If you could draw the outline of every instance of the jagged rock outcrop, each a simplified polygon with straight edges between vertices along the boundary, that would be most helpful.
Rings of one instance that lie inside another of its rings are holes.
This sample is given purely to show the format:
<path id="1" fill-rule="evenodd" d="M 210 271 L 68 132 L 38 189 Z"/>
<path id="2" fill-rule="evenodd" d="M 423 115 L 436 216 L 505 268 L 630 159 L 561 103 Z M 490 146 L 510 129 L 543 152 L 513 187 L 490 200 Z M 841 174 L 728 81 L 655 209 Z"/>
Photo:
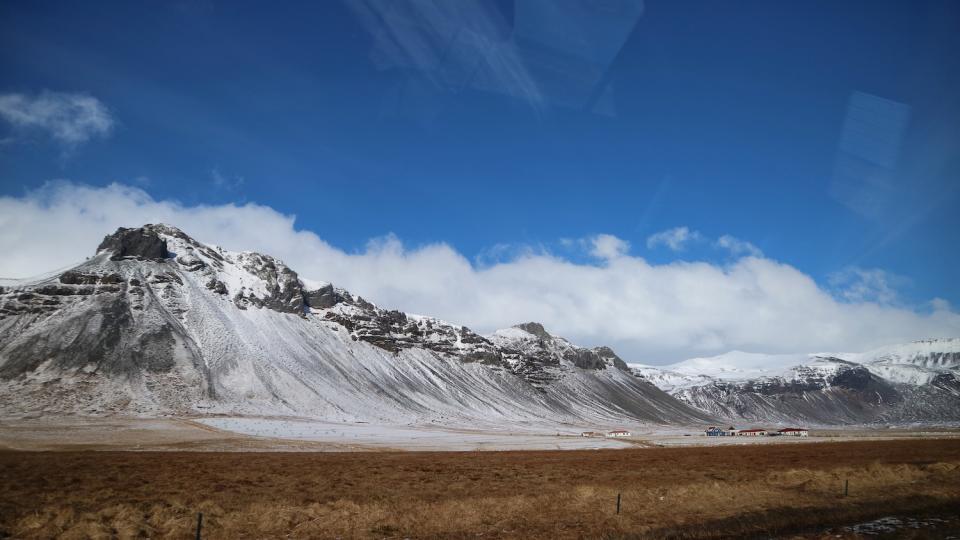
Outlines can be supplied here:
<path id="1" fill-rule="evenodd" d="M 628 364 L 623 360 L 610 348 L 606 346 L 600 346 L 593 349 L 593 350 L 604 362 L 609 363 L 621 370 L 629 370 Z"/>
<path id="2" fill-rule="evenodd" d="M 126 257 L 135 257 L 143 259 L 165 259 L 168 255 L 166 242 L 150 225 L 140 228 L 120 228 L 112 234 L 106 236 L 97 249 L 98 252 L 107 250 L 112 252 L 112 258 L 116 260 Z"/>
<path id="3" fill-rule="evenodd" d="M 318 289 L 304 292 L 304 300 L 307 306 L 318 309 L 324 309 L 332 307 L 341 302 L 347 299 L 335 290 L 332 284 L 328 284 Z"/>
<path id="4" fill-rule="evenodd" d="M 490 336 L 490 340 L 501 352 L 504 359 L 515 372 L 526 378 L 538 387 L 549 384 L 568 366 L 583 370 L 626 369 L 626 365 L 608 346 L 591 349 L 576 346 L 562 338 L 551 335 L 540 323 L 529 322 L 520 324 L 508 329 L 499 330 Z"/>
<path id="5" fill-rule="evenodd" d="M 312 311 L 326 320 L 338 323 L 348 331 L 352 339 L 366 342 L 392 353 L 411 348 L 422 348 L 467 362 L 479 362 L 496 365 L 504 365 L 501 353 L 486 339 L 465 327 L 453 325 L 434 318 L 408 315 L 399 311 L 382 309 L 359 297 L 355 297 L 345 290 L 327 286 L 321 289 L 306 294 L 306 300 Z"/>
<path id="6" fill-rule="evenodd" d="M 542 324 L 535 322 L 529 322 L 518 324 L 515 327 L 535 336 L 543 341 L 550 341 L 554 338 L 545 329 Z"/>

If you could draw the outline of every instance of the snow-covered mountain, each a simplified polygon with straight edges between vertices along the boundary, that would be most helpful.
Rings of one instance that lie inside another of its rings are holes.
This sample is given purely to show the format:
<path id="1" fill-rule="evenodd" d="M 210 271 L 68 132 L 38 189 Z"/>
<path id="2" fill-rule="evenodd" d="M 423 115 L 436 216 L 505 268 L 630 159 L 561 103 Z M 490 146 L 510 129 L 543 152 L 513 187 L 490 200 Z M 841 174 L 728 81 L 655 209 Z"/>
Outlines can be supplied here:
<path id="1" fill-rule="evenodd" d="M 932 339 L 881 348 L 859 354 L 842 355 L 844 359 L 862 364 L 872 372 L 893 382 L 920 385 L 928 384 L 942 375 L 956 374 L 960 368 L 960 339 Z"/>
<path id="2" fill-rule="evenodd" d="M 120 230 L 106 237 L 93 257 L 72 269 L 38 279 L 0 286 L 0 415 L 46 412 L 98 414 L 259 414 L 308 416 L 337 421 L 371 421 L 397 423 L 499 424 L 506 422 L 602 424 L 647 423 L 701 423 L 709 416 L 682 403 L 631 372 L 609 348 L 585 349 L 549 334 L 540 324 L 528 323 L 483 337 L 467 328 L 432 318 L 383 309 L 332 284 L 308 282 L 280 261 L 258 253 L 228 251 L 196 241 L 171 225 L 151 225 Z"/>
<path id="3" fill-rule="evenodd" d="M 880 422 L 960 422 L 960 339 L 937 339 L 886 347 L 863 353 L 823 353 L 792 355 L 766 355 L 736 351 L 715 357 L 693 359 L 662 367 L 631 364 L 633 372 L 684 402 L 705 412 L 733 420 L 774 421 L 787 423 L 800 422 L 823 424 Z"/>

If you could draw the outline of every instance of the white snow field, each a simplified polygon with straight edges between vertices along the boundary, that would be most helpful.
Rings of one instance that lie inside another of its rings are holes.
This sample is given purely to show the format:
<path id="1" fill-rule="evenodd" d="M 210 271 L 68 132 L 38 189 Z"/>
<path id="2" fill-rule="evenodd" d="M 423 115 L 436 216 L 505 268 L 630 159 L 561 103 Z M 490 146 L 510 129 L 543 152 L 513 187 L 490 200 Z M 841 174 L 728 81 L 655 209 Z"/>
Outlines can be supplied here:
<path id="1" fill-rule="evenodd" d="M 547 432 L 545 428 L 510 431 L 486 431 L 445 429 L 440 427 L 391 425 L 359 423 L 334 423 L 310 420 L 225 417 L 200 419 L 196 421 L 218 429 L 247 435 L 277 439 L 289 439 L 345 445 L 373 449 L 465 451 L 498 450 L 576 450 L 632 447 L 631 442 L 606 438 L 586 438 L 568 430 L 564 432 Z"/>

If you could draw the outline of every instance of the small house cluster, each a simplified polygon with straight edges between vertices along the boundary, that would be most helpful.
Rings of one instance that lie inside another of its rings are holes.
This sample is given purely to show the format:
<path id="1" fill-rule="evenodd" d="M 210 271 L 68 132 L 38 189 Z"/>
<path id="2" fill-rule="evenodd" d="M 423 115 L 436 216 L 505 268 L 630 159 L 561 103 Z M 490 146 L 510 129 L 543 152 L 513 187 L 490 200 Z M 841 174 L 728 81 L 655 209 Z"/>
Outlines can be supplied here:
<path id="1" fill-rule="evenodd" d="M 605 437 L 609 438 L 620 437 L 627 437 L 631 436 L 631 432 L 626 430 L 614 430 L 606 433 L 591 431 L 586 431 L 581 433 L 581 437 Z"/>
<path id="2" fill-rule="evenodd" d="M 719 437 L 733 436 L 744 437 L 775 436 L 788 436 L 805 437 L 809 436 L 808 430 L 803 428 L 785 428 L 774 431 L 765 429 L 737 429 L 732 426 L 726 429 L 718 427 L 712 426 L 705 430 L 706 436 Z"/>

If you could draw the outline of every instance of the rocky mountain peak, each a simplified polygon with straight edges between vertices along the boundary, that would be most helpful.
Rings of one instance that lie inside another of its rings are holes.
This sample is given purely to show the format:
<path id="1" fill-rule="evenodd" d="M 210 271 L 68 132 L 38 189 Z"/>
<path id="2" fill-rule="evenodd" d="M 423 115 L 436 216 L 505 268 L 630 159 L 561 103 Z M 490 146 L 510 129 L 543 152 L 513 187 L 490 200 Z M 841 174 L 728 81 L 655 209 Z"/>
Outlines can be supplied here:
<path id="1" fill-rule="evenodd" d="M 128 257 L 159 260 L 167 258 L 169 254 L 166 241 L 151 225 L 137 228 L 119 228 L 114 233 L 107 235 L 97 248 L 97 253 L 105 251 L 112 251 L 112 260 L 118 260 Z"/>
<path id="2" fill-rule="evenodd" d="M 598 357 L 613 364 L 616 368 L 623 370 L 629 370 L 628 366 L 610 347 L 605 346 L 594 347 L 593 351 Z"/>
<path id="3" fill-rule="evenodd" d="M 529 322 L 515 325 L 515 327 L 536 336 L 541 339 L 547 341 L 553 339 L 553 336 L 547 332 L 542 324 L 537 322 Z"/>

